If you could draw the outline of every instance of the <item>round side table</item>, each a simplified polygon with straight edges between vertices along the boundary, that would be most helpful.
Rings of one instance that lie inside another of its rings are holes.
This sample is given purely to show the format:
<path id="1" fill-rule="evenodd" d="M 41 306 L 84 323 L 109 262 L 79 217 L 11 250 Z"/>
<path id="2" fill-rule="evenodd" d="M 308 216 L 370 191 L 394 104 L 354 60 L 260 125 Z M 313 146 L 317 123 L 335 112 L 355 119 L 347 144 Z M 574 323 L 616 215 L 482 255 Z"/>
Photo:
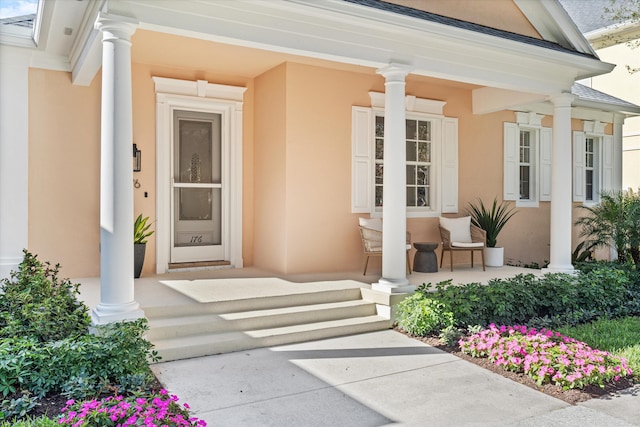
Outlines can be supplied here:
<path id="1" fill-rule="evenodd" d="M 413 245 L 417 251 L 415 254 L 414 259 L 413 270 L 416 272 L 437 272 L 438 270 L 437 257 L 434 251 L 438 246 L 438 243 L 430 242 L 415 242 Z"/>

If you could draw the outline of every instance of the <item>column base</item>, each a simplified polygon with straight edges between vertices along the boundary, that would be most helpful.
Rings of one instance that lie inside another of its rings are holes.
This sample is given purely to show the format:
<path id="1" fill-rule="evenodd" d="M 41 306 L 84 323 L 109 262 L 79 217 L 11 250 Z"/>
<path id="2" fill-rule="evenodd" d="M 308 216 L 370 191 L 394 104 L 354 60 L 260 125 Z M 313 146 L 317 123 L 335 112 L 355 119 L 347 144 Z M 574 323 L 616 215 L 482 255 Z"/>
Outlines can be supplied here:
<path id="1" fill-rule="evenodd" d="M 568 265 L 551 265 L 551 264 L 546 268 L 541 269 L 542 273 L 544 274 L 555 273 L 559 273 L 574 274 L 578 271 L 574 268 L 574 266 L 570 264 Z"/>
<path id="2" fill-rule="evenodd" d="M 388 279 L 382 278 L 376 283 L 372 284 L 372 290 L 383 292 L 390 294 L 403 293 L 412 293 L 415 291 L 416 287 L 410 284 L 406 278 L 402 279 Z"/>
<path id="3" fill-rule="evenodd" d="M 96 308 L 92 310 L 91 317 L 92 325 L 101 325 L 123 321 L 135 320 L 145 317 L 143 309 L 141 310 L 138 303 L 134 301 L 134 302 L 123 304 L 99 304 Z"/>

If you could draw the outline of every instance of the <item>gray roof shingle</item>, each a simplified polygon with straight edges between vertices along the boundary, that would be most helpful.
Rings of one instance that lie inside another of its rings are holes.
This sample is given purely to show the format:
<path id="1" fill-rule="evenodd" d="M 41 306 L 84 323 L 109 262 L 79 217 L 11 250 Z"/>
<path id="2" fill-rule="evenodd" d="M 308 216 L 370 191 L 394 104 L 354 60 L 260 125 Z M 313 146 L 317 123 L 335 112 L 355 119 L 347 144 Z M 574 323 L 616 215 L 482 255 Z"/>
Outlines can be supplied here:
<path id="1" fill-rule="evenodd" d="M 622 111 L 636 111 L 640 110 L 640 106 L 613 96 L 578 83 L 574 83 L 571 90 L 572 94 L 578 96 L 581 100 L 602 103 L 617 107 Z"/>
<path id="2" fill-rule="evenodd" d="M 591 55 L 584 54 L 573 49 L 566 48 L 556 43 L 498 29 L 449 17 L 444 16 L 400 5 L 389 3 L 379 0 L 342 0 L 347 2 L 380 10 L 424 20 L 488 35 L 556 51 L 591 57 Z"/>

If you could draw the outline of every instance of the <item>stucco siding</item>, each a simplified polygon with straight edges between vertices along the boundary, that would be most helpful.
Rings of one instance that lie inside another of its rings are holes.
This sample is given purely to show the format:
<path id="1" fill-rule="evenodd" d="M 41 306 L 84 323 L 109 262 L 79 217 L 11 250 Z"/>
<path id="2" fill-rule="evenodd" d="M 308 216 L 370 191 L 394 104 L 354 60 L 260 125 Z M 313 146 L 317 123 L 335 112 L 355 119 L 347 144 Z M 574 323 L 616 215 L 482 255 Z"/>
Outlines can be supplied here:
<path id="1" fill-rule="evenodd" d="M 89 87 L 75 86 L 71 84 L 69 73 L 36 69 L 30 69 L 29 77 L 29 249 L 42 259 L 62 265 L 61 276 L 85 277 L 99 275 L 99 237 L 100 101 L 101 84 L 99 76 Z"/>

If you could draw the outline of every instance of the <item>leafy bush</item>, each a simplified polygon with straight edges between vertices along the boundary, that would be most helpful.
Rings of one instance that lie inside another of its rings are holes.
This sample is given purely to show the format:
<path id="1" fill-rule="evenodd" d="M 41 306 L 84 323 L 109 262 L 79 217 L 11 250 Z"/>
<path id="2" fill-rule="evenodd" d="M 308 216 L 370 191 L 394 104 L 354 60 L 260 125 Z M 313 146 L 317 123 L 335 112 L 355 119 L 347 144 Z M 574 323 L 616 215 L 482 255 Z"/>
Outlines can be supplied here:
<path id="1" fill-rule="evenodd" d="M 32 418 L 28 417 L 22 420 L 13 422 L 0 422 L 0 427 L 56 427 L 59 425 L 57 420 L 52 419 L 44 416 L 40 416 L 42 417 Z"/>
<path id="2" fill-rule="evenodd" d="M 417 292 L 403 300 L 397 305 L 396 320 L 399 327 L 413 335 L 422 336 L 428 335 L 439 331 L 453 325 L 453 315 L 444 304 L 429 298 L 423 292 Z"/>
<path id="3" fill-rule="evenodd" d="M 595 350 L 584 343 L 549 330 L 529 329 L 525 326 L 496 326 L 492 324 L 488 329 L 459 341 L 462 351 L 475 357 L 486 357 L 498 366 L 511 371 L 524 373 L 531 377 L 540 385 L 550 382 L 561 386 L 565 389 L 582 388 L 591 384 L 603 387 L 610 382 L 632 374 L 625 360 L 612 355 L 605 351 Z"/>
<path id="4" fill-rule="evenodd" d="M 548 274 L 541 278 L 530 274 L 517 276 L 513 278 L 492 280 L 487 284 L 473 283 L 457 286 L 451 286 L 451 281 L 438 283 L 428 297 L 444 304 L 453 315 L 455 326 L 499 324 L 525 324 L 538 327 L 554 327 L 567 324 L 574 325 L 602 317 L 609 318 L 640 314 L 640 273 L 629 265 L 612 268 L 612 264 L 607 264 L 600 267 L 596 265 L 574 275 L 560 274 Z M 421 288 L 422 293 L 430 287 L 426 286 Z"/>
<path id="5" fill-rule="evenodd" d="M 177 396 L 168 394 L 165 390 L 146 396 L 124 397 L 120 395 L 100 400 L 94 400 L 76 403 L 71 399 L 63 410 L 64 414 L 59 421 L 59 425 L 75 426 L 80 425 L 92 425 L 97 426 L 116 425 L 169 425 L 177 427 L 200 426 L 206 426 L 206 422 L 198 419 L 189 417 L 189 406 L 185 403 L 182 407 L 178 402 Z"/>
<path id="6" fill-rule="evenodd" d="M 600 197 L 600 204 L 580 207 L 588 212 L 575 223 L 582 227 L 581 237 L 588 237 L 587 244 L 593 247 L 611 247 L 617 250 L 618 256 L 618 261 L 622 263 L 631 260 L 640 268 L 640 226 L 640 194 L 630 191 L 619 191 L 601 192 Z"/>
<path id="7" fill-rule="evenodd" d="M 75 336 L 87 334 L 90 321 L 87 307 L 77 299 L 79 284 L 73 284 L 68 280 L 62 280 L 58 278 L 59 264 L 52 268 L 48 262 L 42 264 L 36 256 L 25 250 L 23 259 L 17 272 L 11 272 L 11 279 L 3 279 L 0 283 L 0 337 L 6 338 L 27 336 L 33 337 L 42 342 L 53 341 Z"/>
<path id="8" fill-rule="evenodd" d="M 6 396 L 11 393 L 29 391 L 40 398 L 49 392 L 60 392 L 70 397 L 79 398 L 94 396 L 111 389 L 130 388 L 126 385 L 137 384 L 143 389 L 154 378 L 148 366 L 148 360 L 157 360 L 157 354 L 151 350 L 152 344 L 142 337 L 148 328 L 146 318 L 130 322 L 124 322 L 98 326 L 96 334 L 66 339 L 50 343 L 40 343 L 33 339 L 8 339 L 0 343 L 0 391 Z"/>

